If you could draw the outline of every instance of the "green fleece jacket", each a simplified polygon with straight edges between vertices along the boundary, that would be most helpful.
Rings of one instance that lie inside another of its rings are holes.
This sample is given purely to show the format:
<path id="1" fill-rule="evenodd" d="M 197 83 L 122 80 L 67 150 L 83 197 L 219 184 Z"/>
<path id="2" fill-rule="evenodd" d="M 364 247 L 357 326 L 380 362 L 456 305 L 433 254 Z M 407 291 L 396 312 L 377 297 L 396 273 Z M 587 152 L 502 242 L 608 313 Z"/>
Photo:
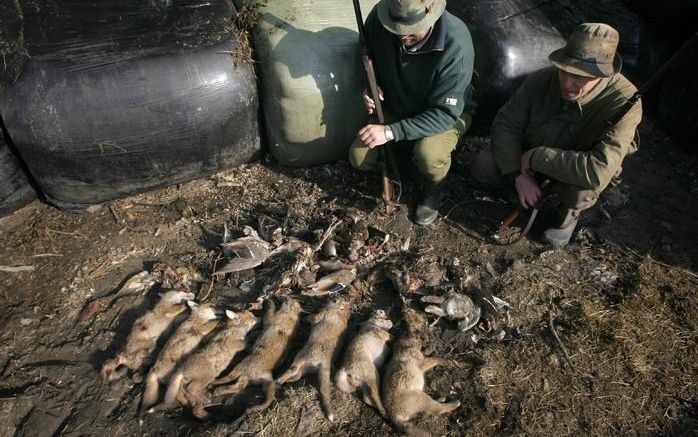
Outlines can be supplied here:
<path id="1" fill-rule="evenodd" d="M 504 176 L 515 176 L 520 170 L 520 158 L 523 151 L 537 147 L 531 158 L 531 168 L 536 172 L 562 182 L 597 191 L 603 190 L 620 171 L 622 162 L 626 155 L 637 150 L 635 139 L 636 129 L 642 118 L 642 107 L 639 101 L 618 123 L 611 127 L 606 124 L 636 91 L 636 87 L 621 74 L 602 79 L 590 92 L 576 101 L 566 102 L 561 95 L 557 68 L 549 67 L 531 74 L 498 113 L 491 127 L 492 151 L 500 171 Z"/>
<path id="2" fill-rule="evenodd" d="M 454 127 L 458 118 L 465 110 L 472 113 L 474 105 L 471 100 L 470 85 L 473 70 L 474 52 L 471 36 L 467 27 L 461 20 L 445 11 L 436 23 L 428 39 L 420 49 L 414 52 L 406 51 L 396 36 L 383 27 L 374 8 L 367 18 L 365 25 L 366 40 L 369 53 L 374 63 L 378 82 L 384 93 L 386 109 L 399 120 L 389 125 L 396 141 L 420 139 L 444 132 Z"/>

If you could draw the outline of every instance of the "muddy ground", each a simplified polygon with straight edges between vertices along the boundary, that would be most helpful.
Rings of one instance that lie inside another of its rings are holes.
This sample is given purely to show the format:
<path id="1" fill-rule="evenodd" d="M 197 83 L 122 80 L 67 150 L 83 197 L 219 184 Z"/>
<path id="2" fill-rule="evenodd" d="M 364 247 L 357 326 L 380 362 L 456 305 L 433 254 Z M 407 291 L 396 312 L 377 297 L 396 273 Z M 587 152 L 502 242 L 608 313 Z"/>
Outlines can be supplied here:
<path id="1" fill-rule="evenodd" d="M 494 294 L 514 307 L 497 319 L 506 336 L 500 340 L 487 333 L 485 324 L 461 333 L 453 322 L 428 315 L 424 338 L 428 352 L 451 359 L 454 365 L 428 372 L 426 390 L 436 398 L 459 399 L 461 407 L 446 416 L 420 418 L 417 423 L 438 435 L 557 435 L 590 434 L 693 435 L 698 427 L 698 296 L 698 202 L 697 160 L 677 149 L 648 119 L 643 124 L 642 151 L 626 161 L 624 182 L 583 217 L 581 229 L 570 246 L 555 250 L 530 240 L 499 247 L 483 236 L 510 207 L 472 186 L 462 167 L 483 141 L 468 139 L 454 169 L 449 199 L 441 211 L 448 216 L 427 227 L 415 227 L 406 219 L 415 196 L 408 183 L 397 215 L 389 218 L 375 200 L 379 179 L 353 171 L 346 163 L 307 169 L 283 169 L 267 161 L 247 165 L 207 178 L 103 204 L 83 214 L 66 213 L 38 201 L 0 220 L 0 267 L 0 291 L 0 435 L 229 435 L 388 435 L 396 433 L 378 414 L 355 397 L 333 390 L 336 423 L 324 421 L 313 376 L 280 388 L 271 407 L 265 412 L 242 416 L 246 404 L 259 401 L 261 393 L 255 388 L 212 409 L 212 419 L 199 422 L 187 411 L 148 415 L 140 425 L 137 416 L 143 384 L 127 377 L 108 386 L 100 380 L 99 369 L 122 346 L 134 319 L 156 300 L 153 292 L 122 298 L 109 308 L 103 304 L 133 273 L 151 269 L 156 261 L 194 268 L 204 276 L 197 299 L 213 300 L 237 309 L 250 306 L 256 297 L 240 290 L 251 274 L 211 278 L 226 224 L 237 237 L 243 225 L 255 225 L 261 212 L 285 223 L 285 234 L 312 240 L 312 229 L 327 229 L 331 216 L 346 217 L 347 212 L 366 219 L 373 234 L 390 233 L 394 239 L 410 239 L 409 253 L 400 255 L 417 279 L 431 259 L 448 271 L 443 280 L 466 285 L 462 290 L 473 297 Z M 353 328 L 374 308 L 386 308 L 398 322 L 400 295 L 385 281 L 362 288 L 351 322 Z M 424 287 L 404 296 L 408 305 L 423 311 L 418 295 L 443 291 Z M 326 298 L 304 298 L 304 305 L 310 312 Z M 304 324 L 291 352 L 301 346 L 309 330 Z M 95 314 L 83 308 L 95 299 L 101 305 Z M 288 366 L 292 352 L 275 374 Z"/>

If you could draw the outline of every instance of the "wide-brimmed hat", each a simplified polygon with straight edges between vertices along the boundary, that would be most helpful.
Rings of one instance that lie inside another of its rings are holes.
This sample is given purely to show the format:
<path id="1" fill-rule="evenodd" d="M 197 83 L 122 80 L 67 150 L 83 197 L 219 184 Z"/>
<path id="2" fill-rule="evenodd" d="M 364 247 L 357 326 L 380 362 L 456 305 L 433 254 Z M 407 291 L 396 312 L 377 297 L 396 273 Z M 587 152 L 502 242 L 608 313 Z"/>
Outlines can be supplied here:
<path id="1" fill-rule="evenodd" d="M 584 23 L 577 26 L 568 40 L 566 46 L 551 53 L 548 59 L 557 67 L 570 73 L 588 77 L 610 77 L 620 72 L 622 65 L 621 57 L 616 53 L 619 40 L 619 34 L 613 27 L 602 23 Z"/>
<path id="2" fill-rule="evenodd" d="M 378 17 L 384 27 L 393 34 L 402 35 L 408 35 L 418 33 L 431 27 L 444 12 L 446 5 L 446 0 L 381 0 L 377 7 L 377 11 Z"/>

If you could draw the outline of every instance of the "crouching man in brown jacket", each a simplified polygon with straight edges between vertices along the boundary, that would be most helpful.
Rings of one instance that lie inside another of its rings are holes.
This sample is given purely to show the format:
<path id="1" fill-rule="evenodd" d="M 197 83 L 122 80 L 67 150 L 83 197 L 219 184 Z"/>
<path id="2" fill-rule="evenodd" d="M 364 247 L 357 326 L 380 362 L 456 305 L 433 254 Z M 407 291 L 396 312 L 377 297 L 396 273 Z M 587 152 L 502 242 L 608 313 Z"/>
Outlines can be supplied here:
<path id="1" fill-rule="evenodd" d="M 481 152 L 474 161 L 471 169 L 474 177 L 484 185 L 493 187 L 513 183 L 520 203 L 524 208 L 535 207 L 542 195 L 541 180 L 549 179 L 551 184 L 545 189 L 558 195 L 559 203 L 548 221 L 542 237 L 544 241 L 556 246 L 562 246 L 568 243 L 577 224 L 580 212 L 593 206 L 601 193 L 620 173 L 624 157 L 637 150 L 636 129 L 643 115 L 640 101 L 612 127 L 607 123 L 636 91 L 636 87 L 620 73 L 622 62 L 616 51 L 619 39 L 618 32 L 607 24 L 585 23 L 577 26 L 564 47 L 551 53 L 549 58 L 553 66 L 532 73 L 498 113 L 491 127 L 492 148 Z"/>

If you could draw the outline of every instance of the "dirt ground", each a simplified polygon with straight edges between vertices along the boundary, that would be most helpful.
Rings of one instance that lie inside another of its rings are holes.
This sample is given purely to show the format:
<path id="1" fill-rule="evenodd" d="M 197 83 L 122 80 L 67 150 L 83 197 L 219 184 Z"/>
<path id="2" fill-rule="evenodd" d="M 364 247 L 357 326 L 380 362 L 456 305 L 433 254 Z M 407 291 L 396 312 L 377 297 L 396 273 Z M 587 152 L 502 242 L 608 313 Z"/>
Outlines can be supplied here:
<path id="1" fill-rule="evenodd" d="M 332 217 L 365 219 L 371 236 L 410 244 L 407 252 L 392 252 L 374 261 L 375 269 L 388 262 L 409 271 L 415 283 L 436 271 L 445 271 L 440 285 L 420 287 L 402 295 L 407 305 L 425 315 L 424 346 L 429 353 L 450 359 L 453 365 L 428 371 L 425 390 L 436 398 L 461 401 L 461 406 L 449 415 L 421 417 L 415 422 L 436 435 L 571 435 L 575 434 L 694 435 L 698 426 L 698 296 L 698 202 L 697 157 L 682 153 L 648 120 L 642 123 L 642 151 L 626 161 L 624 180 L 587 213 L 571 245 L 554 250 L 530 239 L 499 247 L 488 238 L 488 231 L 510 207 L 472 186 L 463 167 L 483 141 L 467 138 L 452 175 L 449 197 L 441 212 L 449 215 L 424 228 L 412 225 L 407 218 L 416 195 L 407 183 L 397 214 L 387 217 L 377 202 L 378 178 L 353 171 L 346 162 L 304 170 L 281 168 L 269 162 L 253 163 L 211 177 L 99 205 L 82 214 L 67 213 L 37 201 L 0 221 L 0 426 L 0 436 L 110 435 L 394 435 L 396 430 L 355 396 L 332 390 L 335 424 L 324 420 L 313 375 L 277 389 L 275 402 L 265 412 L 243 415 L 246 405 L 260 402 L 261 390 L 254 388 L 211 409 L 212 419 L 200 422 L 185 410 L 147 415 L 139 425 L 138 414 L 143 385 L 136 376 L 105 385 L 100 378 L 101 365 L 120 350 L 135 319 L 157 300 L 155 290 L 106 303 L 135 272 L 152 269 L 156 261 L 197 270 L 205 279 L 197 288 L 197 300 L 209 300 L 234 309 L 257 308 L 252 283 L 275 273 L 263 265 L 251 272 L 211 276 L 220 259 L 225 224 L 236 238 L 244 225 L 256 226 L 261 213 L 282 222 L 284 234 L 316 243 L 312 230 L 327 230 Z M 468 332 L 458 331 L 456 322 L 425 314 L 420 294 L 443 294 L 449 284 L 477 301 L 494 294 L 513 308 L 489 316 Z M 387 282 L 363 277 L 355 285 L 361 292 L 350 322 L 350 336 L 373 308 L 385 308 L 395 323 L 394 334 L 401 335 L 400 294 Z M 275 375 L 283 371 L 308 335 L 305 323 Z M 305 311 L 313 312 L 327 297 L 301 298 Z"/>

